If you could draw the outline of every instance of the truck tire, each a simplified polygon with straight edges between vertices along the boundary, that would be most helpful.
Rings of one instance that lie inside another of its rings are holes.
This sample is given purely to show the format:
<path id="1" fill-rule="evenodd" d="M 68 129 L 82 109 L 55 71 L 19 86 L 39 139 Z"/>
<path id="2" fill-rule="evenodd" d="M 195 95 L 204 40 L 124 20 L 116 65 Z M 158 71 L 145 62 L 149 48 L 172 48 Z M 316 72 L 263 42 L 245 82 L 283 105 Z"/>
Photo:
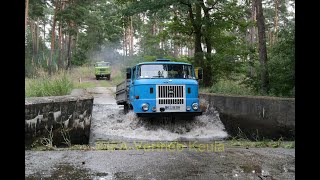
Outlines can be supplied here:
<path id="1" fill-rule="evenodd" d="M 129 105 L 128 104 L 124 104 L 124 114 L 127 114 L 129 110 Z"/>
<path id="2" fill-rule="evenodd" d="M 106 75 L 106 80 L 110 80 L 110 74 L 108 75 Z"/>
<path id="3" fill-rule="evenodd" d="M 96 80 L 99 80 L 99 76 L 97 74 L 96 76 Z"/>
<path id="4" fill-rule="evenodd" d="M 128 104 L 124 104 L 124 113 L 126 114 L 131 110 L 133 110 L 133 106 Z"/>

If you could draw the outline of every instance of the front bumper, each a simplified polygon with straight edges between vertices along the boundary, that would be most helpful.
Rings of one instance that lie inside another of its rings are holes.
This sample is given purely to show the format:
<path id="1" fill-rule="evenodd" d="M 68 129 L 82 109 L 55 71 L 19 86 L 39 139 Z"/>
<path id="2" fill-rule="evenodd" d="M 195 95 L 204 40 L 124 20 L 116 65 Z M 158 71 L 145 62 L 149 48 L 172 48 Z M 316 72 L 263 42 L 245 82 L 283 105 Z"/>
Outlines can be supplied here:
<path id="1" fill-rule="evenodd" d="M 111 74 L 96 74 L 96 76 L 105 77 Z"/>
<path id="2" fill-rule="evenodd" d="M 189 116 L 187 117 L 194 116 L 198 116 L 202 115 L 202 112 L 148 112 L 144 113 L 136 113 L 138 117 L 170 117 L 174 116 L 176 117 L 179 116 L 177 117 Z"/>

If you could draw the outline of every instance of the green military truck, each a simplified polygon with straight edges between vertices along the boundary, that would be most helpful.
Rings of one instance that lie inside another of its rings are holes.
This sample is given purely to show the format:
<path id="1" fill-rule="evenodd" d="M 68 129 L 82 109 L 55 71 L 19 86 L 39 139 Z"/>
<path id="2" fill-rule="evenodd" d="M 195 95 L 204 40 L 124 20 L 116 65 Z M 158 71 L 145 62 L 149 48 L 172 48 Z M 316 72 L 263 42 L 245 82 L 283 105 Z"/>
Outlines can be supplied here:
<path id="1" fill-rule="evenodd" d="M 97 80 L 98 80 L 103 77 L 106 77 L 107 80 L 110 80 L 111 72 L 111 67 L 109 62 L 102 61 L 100 62 L 96 62 L 94 66 L 95 66 L 95 75 Z"/>

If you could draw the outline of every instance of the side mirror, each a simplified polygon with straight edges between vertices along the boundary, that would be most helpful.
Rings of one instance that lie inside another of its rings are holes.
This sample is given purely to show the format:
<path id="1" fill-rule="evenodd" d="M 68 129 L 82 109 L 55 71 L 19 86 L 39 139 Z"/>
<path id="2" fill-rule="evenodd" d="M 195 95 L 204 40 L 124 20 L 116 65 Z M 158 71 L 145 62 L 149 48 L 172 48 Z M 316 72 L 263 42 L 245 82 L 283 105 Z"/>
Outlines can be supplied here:
<path id="1" fill-rule="evenodd" d="M 199 68 L 198 73 L 198 79 L 202 80 L 203 78 L 203 69 L 201 68 Z"/>
<path id="2" fill-rule="evenodd" d="M 195 73 L 196 79 L 201 80 L 203 79 L 203 69 L 201 67 L 197 67 L 196 69 L 195 67 Z"/>
<path id="3" fill-rule="evenodd" d="M 126 79 L 131 79 L 131 68 L 126 68 Z"/>

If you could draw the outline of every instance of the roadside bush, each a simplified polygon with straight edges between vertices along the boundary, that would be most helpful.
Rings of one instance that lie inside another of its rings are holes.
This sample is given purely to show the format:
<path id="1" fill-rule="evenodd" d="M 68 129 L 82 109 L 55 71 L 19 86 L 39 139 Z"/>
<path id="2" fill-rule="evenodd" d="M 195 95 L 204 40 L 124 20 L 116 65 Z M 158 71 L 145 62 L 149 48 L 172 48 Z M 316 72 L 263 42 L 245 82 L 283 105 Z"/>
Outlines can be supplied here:
<path id="1" fill-rule="evenodd" d="M 242 95 L 257 95 L 253 90 L 248 87 L 245 86 L 245 85 L 238 83 L 240 82 L 229 80 L 220 80 L 212 86 L 208 91 L 210 92 L 208 93 L 216 93 L 225 94 Z"/>
<path id="2" fill-rule="evenodd" d="M 26 79 L 25 83 L 25 96 L 28 97 L 34 97 L 53 96 L 57 96 L 66 95 L 70 94 L 73 88 L 73 83 L 71 77 L 70 79 L 70 75 L 65 72 L 61 72 L 57 73 L 51 77 L 49 77 L 46 75 L 43 76 L 35 79 Z"/>

